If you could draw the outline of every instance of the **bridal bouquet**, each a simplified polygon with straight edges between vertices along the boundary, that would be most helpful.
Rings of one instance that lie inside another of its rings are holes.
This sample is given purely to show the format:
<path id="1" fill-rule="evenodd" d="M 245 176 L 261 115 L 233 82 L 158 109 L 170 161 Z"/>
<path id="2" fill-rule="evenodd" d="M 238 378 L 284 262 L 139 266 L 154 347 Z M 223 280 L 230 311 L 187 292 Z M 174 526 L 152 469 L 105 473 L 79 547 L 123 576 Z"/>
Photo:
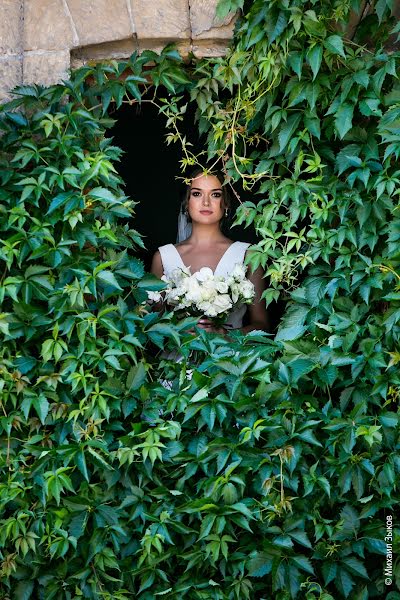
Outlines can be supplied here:
<path id="1" fill-rule="evenodd" d="M 232 308 L 239 304 L 251 303 L 255 294 L 254 284 L 246 276 L 246 268 L 238 262 L 228 277 L 215 275 L 209 267 L 204 267 L 192 275 L 190 269 L 185 267 L 174 269 L 168 278 L 164 275 L 160 278 L 167 283 L 167 288 L 161 292 L 148 292 L 149 301 L 157 302 L 161 300 L 171 306 L 174 311 L 178 311 L 187 316 L 205 316 L 211 318 L 215 321 L 222 324 L 229 314 Z"/>

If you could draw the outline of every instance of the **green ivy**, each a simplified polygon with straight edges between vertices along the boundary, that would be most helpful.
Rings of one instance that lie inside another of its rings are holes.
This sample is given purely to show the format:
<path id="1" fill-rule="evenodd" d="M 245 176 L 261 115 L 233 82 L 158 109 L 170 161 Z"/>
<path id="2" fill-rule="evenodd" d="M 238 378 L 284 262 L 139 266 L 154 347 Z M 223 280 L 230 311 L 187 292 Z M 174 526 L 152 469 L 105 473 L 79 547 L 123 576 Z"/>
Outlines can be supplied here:
<path id="1" fill-rule="evenodd" d="M 397 512 L 399 491 L 400 289 L 398 194 L 400 141 L 399 55 L 393 45 L 397 28 L 387 0 L 368 7 L 357 1 L 258 0 L 246 6 L 237 26 L 233 45 L 226 57 L 185 63 L 169 45 L 160 55 L 148 50 L 125 61 L 85 67 L 72 73 L 70 81 L 48 88 L 25 86 L 15 89 L 15 99 L 1 107 L 0 190 L 0 470 L 0 598 L 52 600 L 154 598 L 237 600 L 263 598 L 321 600 L 382 598 L 399 599 L 400 564 L 394 561 L 392 586 L 385 587 L 385 515 Z M 254 191 L 254 200 L 241 203 L 235 222 L 255 227 L 259 237 L 249 264 L 266 268 L 269 285 L 264 296 L 272 311 L 277 298 L 289 301 L 277 334 L 232 332 L 232 340 L 203 333 L 189 334 L 193 319 L 177 323 L 171 315 L 149 311 L 146 290 L 160 290 L 164 284 L 146 272 L 134 252 L 145 245 L 139 232 L 132 228 L 136 203 L 125 196 L 116 165 L 122 152 L 106 134 L 113 124 L 109 107 L 144 101 L 154 102 L 166 118 L 167 142 L 182 144 L 184 168 L 199 160 L 178 128 L 188 102 L 196 102 L 199 130 L 207 135 L 208 159 L 221 161 L 229 177 Z M 222 0 L 218 15 L 224 17 L 244 3 Z M 160 357 L 163 349 L 181 352 L 181 362 Z M 348 27 L 351 10 L 360 13 L 355 32 Z M 393 553 L 399 555 L 398 524 L 394 527 Z"/>

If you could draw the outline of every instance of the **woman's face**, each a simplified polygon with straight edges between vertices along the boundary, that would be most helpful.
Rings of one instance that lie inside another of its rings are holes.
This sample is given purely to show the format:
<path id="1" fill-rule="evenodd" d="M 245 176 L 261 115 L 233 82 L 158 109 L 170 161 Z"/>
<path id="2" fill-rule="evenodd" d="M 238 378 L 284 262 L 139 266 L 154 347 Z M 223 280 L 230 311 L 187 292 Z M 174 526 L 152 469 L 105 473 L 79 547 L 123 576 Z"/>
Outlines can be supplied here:
<path id="1" fill-rule="evenodd" d="M 213 175 L 199 175 L 192 179 L 191 188 L 188 204 L 188 211 L 193 221 L 205 224 L 219 222 L 223 216 L 224 209 L 223 202 L 223 196 L 221 183 L 217 177 Z"/>

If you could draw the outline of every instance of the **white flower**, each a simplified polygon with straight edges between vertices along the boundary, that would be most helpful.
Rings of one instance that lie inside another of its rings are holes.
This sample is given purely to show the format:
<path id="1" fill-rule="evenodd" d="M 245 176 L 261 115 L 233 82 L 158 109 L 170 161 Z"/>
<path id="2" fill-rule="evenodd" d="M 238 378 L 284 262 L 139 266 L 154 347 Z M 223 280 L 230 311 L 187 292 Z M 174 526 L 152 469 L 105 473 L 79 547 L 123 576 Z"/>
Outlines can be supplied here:
<path id="1" fill-rule="evenodd" d="M 222 312 L 224 312 L 232 308 L 232 303 L 229 295 L 227 294 L 221 294 L 214 299 L 213 306 L 218 310 L 218 314 Z"/>
<path id="2" fill-rule="evenodd" d="M 208 267 L 202 267 L 199 271 L 194 274 L 193 277 L 196 277 L 197 280 L 202 282 L 205 281 L 213 279 L 214 275 L 212 269 Z"/>
<path id="3" fill-rule="evenodd" d="M 254 296 L 255 292 L 255 288 L 253 283 L 249 280 L 245 280 L 239 284 L 239 288 L 240 292 L 244 298 L 245 299 L 252 299 Z"/>
<path id="4" fill-rule="evenodd" d="M 205 301 L 197 303 L 197 308 L 205 315 L 209 317 L 214 317 L 218 315 L 219 313 L 211 302 Z"/>
<path id="5" fill-rule="evenodd" d="M 185 294 L 187 299 L 194 303 L 196 303 L 202 299 L 202 294 L 201 287 L 196 279 L 189 277 L 185 282 L 185 288 L 186 292 Z"/>
<path id="6" fill-rule="evenodd" d="M 236 280 L 241 280 L 245 278 L 246 273 L 246 269 L 242 264 L 238 263 L 236 263 L 233 270 L 232 269 L 231 276 Z"/>
<path id="7" fill-rule="evenodd" d="M 205 281 L 201 286 L 200 288 L 201 292 L 201 299 L 204 301 L 212 301 L 217 295 L 217 291 L 215 287 L 215 283 L 212 281 Z"/>
<path id="8" fill-rule="evenodd" d="M 148 300 L 154 302 L 159 302 L 162 298 L 161 293 L 157 291 L 147 291 L 148 296 Z"/>
<path id="9" fill-rule="evenodd" d="M 218 292 L 223 294 L 228 293 L 229 287 L 229 285 L 227 281 L 224 281 L 221 277 L 220 280 L 216 281 L 215 283 L 215 287 Z"/>
<path id="10" fill-rule="evenodd" d="M 183 279 L 190 277 L 190 271 L 187 267 L 181 268 L 180 267 L 172 270 L 166 275 L 162 275 L 161 279 L 170 285 L 178 286 L 178 285 L 182 284 Z"/>
<path id="11" fill-rule="evenodd" d="M 232 301 L 235 305 L 238 300 L 240 295 L 240 290 L 239 283 L 238 285 L 235 281 L 234 283 L 232 283 L 230 287 L 232 299 Z"/>
<path id="12" fill-rule="evenodd" d="M 177 268 L 161 278 L 168 284 L 165 294 L 165 301 L 173 306 L 173 310 L 190 309 L 197 315 L 199 311 L 206 316 L 211 318 L 228 312 L 237 303 L 250 301 L 254 296 L 254 285 L 245 277 L 246 268 L 238 262 L 228 276 L 216 276 L 209 267 L 204 267 L 192 275 L 189 267 Z"/>

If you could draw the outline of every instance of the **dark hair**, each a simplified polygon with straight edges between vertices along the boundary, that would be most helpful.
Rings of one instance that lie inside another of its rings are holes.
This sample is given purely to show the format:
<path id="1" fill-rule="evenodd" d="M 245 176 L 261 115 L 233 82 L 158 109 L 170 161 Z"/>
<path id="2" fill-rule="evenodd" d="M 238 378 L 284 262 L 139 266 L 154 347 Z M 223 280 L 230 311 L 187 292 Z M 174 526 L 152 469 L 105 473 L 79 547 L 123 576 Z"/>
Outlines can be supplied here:
<path id="1" fill-rule="evenodd" d="M 223 172 L 219 170 L 210 170 L 206 167 L 198 167 L 190 173 L 189 178 L 192 181 L 196 177 L 207 172 L 207 174 L 217 177 L 222 187 L 222 208 L 228 210 L 227 216 L 224 214 L 220 221 L 220 229 L 224 228 L 230 221 L 230 216 L 232 203 L 230 194 L 228 188 L 224 183 L 225 177 Z M 190 182 L 186 187 L 184 198 L 181 205 L 181 211 L 184 212 L 188 209 L 188 204 L 190 196 L 192 183 Z M 188 214 L 188 221 L 191 222 L 190 216 Z"/>

